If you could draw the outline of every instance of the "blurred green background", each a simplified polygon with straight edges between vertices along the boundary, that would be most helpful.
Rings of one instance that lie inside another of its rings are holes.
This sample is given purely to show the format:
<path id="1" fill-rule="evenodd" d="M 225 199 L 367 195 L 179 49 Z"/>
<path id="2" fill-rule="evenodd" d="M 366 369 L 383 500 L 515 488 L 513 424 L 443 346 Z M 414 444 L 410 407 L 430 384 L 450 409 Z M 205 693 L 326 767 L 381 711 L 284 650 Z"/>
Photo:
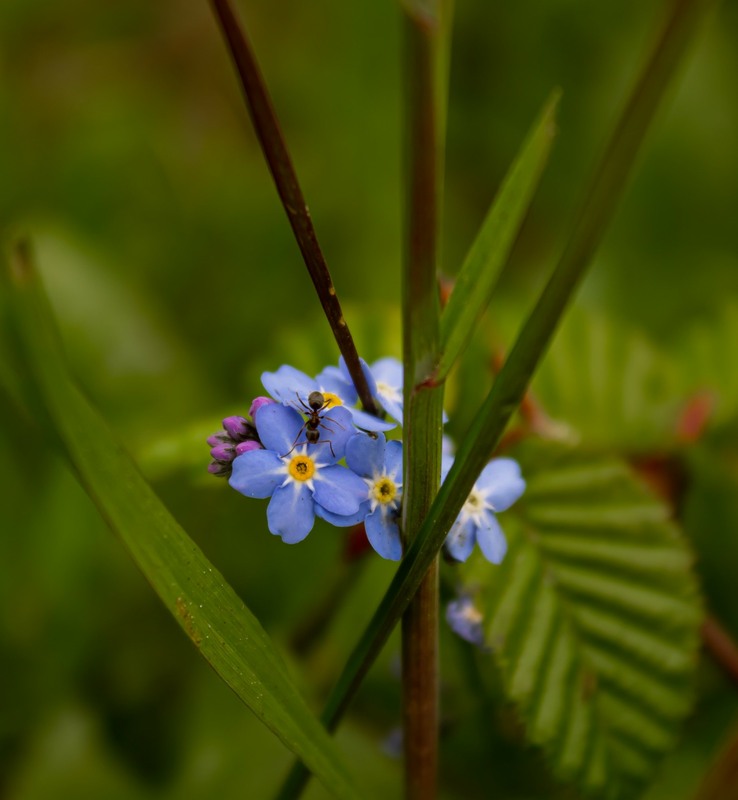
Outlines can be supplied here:
<path id="1" fill-rule="evenodd" d="M 286 643 L 326 584 L 341 577 L 342 532 L 321 526 L 298 547 L 286 547 L 266 532 L 263 504 L 247 501 L 205 475 L 207 448 L 199 443 L 227 413 L 246 413 L 261 371 L 288 362 L 310 373 L 338 358 L 251 129 L 230 63 L 206 2 L 5 0 L 0 7 L 0 219 L 3 226 L 31 233 L 72 365 L 83 386 L 151 478 L 170 509 L 279 642 Z M 196 656 L 70 474 L 30 422 L 0 392 L 2 502 L 0 555 L 0 794 L 10 798 L 269 797 L 291 757 Z M 658 1 L 593 4 L 581 1 L 498 3 L 457 2 L 449 115 L 443 269 L 453 275 L 530 123 L 553 85 L 563 87 L 559 137 L 547 172 L 495 302 L 503 333 L 521 318 L 559 250 L 584 181 L 662 11 Z M 399 355 L 399 273 L 402 250 L 402 27 L 395 2 L 239 3 L 277 107 L 319 236 L 362 356 Z M 686 354 L 699 339 L 722 344 L 715 372 L 734 376 L 738 366 L 735 315 L 738 280 L 738 94 L 737 5 L 727 3 L 705 31 L 649 137 L 641 168 L 577 301 L 587 312 L 643 333 L 676 364 L 705 363 Z M 738 470 L 733 379 L 723 396 L 721 425 L 686 457 L 696 479 L 686 507 L 708 596 L 737 636 L 738 612 L 731 580 L 738 557 Z M 454 655 L 458 646 L 444 629 L 448 731 L 442 775 L 448 797 L 531 797 L 545 796 L 535 777 L 518 786 L 519 766 L 538 757 L 520 750 L 505 718 L 480 737 L 480 719 L 463 717 L 475 704 Z M 374 796 L 398 797 L 399 763 L 382 752 L 382 740 L 398 723 L 397 644 L 393 644 L 371 674 L 341 737 Z M 317 707 L 393 570 L 376 559 L 363 567 L 330 632 L 295 664 L 295 673 Z M 679 771 L 663 774 L 663 798 L 692 789 L 736 711 L 734 697 L 716 671 L 704 672 L 703 710 Z M 602 417 L 596 423 L 615 450 L 621 433 Z M 455 393 L 459 434 L 471 411 Z"/>

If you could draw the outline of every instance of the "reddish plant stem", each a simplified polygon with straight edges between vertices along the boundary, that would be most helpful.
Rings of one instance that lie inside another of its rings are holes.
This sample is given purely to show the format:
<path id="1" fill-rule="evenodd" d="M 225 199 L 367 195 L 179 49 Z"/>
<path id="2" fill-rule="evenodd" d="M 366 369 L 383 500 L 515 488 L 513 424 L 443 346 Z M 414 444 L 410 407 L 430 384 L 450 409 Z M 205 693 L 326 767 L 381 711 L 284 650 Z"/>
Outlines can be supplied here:
<path id="1" fill-rule="evenodd" d="M 715 618 L 708 614 L 703 621 L 700 633 L 704 647 L 713 660 L 723 671 L 726 677 L 738 688 L 738 644 Z"/>
<path id="2" fill-rule="evenodd" d="M 346 322 L 324 257 L 318 242 L 309 211 L 300 188 L 272 102 L 245 32 L 228 0 L 211 0 L 211 4 L 226 40 L 239 77 L 253 125 L 285 211 L 325 314 L 365 410 L 376 415 L 378 411 L 360 363 L 356 347 Z"/>
<path id="3" fill-rule="evenodd" d="M 439 152 L 441 141 L 436 90 L 439 25 L 437 17 L 407 5 L 405 26 L 407 90 L 407 156 L 408 170 L 407 225 L 407 251 L 403 285 L 403 323 L 405 378 L 405 409 L 403 526 L 405 549 L 412 542 L 438 491 L 440 463 L 442 387 L 433 386 L 426 379 L 437 357 L 439 338 L 439 303 L 436 267 L 438 230 Z M 405 797 L 409 800 L 433 800 L 437 789 L 438 729 L 438 559 L 430 565 L 402 619 L 403 691 L 403 721 L 405 768 Z"/>

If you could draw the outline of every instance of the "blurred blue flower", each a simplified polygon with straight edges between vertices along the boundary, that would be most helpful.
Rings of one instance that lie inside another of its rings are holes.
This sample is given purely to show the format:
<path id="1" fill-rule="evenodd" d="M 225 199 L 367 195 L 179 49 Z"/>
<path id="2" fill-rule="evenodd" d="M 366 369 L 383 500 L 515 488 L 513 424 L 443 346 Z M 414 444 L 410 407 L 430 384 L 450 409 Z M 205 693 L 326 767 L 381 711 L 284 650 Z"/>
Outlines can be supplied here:
<path id="1" fill-rule="evenodd" d="M 487 560 L 495 564 L 500 564 L 507 550 L 507 541 L 494 513 L 505 511 L 523 494 L 526 485 L 517 462 L 509 458 L 498 458 L 487 464 L 471 491 L 446 539 L 444 546 L 447 552 L 457 561 L 466 561 L 471 553 L 476 541 Z"/>
<path id="2" fill-rule="evenodd" d="M 395 419 L 401 424 L 403 423 L 403 364 L 398 360 L 391 357 L 386 357 L 375 362 L 371 365 L 370 369 L 376 383 L 376 396 L 382 406 L 391 417 Z"/>
<path id="3" fill-rule="evenodd" d="M 482 613 L 477 609 L 469 595 L 464 595 L 446 605 L 446 621 L 455 633 L 467 641 L 479 647 L 483 647 L 485 642 Z"/>
<path id="4" fill-rule="evenodd" d="M 287 543 L 296 543 L 305 538 L 312 529 L 316 515 L 321 516 L 325 513 L 344 519 L 357 512 L 366 495 L 366 483 L 350 470 L 337 464 L 344 455 L 347 440 L 354 435 L 350 413 L 342 407 L 329 408 L 322 416 L 319 442 L 312 445 L 303 440 L 305 424 L 301 415 L 293 408 L 275 403 L 262 406 L 255 412 L 255 425 L 264 448 L 243 453 L 233 460 L 230 486 L 248 497 L 271 498 L 267 512 L 268 529 Z"/>

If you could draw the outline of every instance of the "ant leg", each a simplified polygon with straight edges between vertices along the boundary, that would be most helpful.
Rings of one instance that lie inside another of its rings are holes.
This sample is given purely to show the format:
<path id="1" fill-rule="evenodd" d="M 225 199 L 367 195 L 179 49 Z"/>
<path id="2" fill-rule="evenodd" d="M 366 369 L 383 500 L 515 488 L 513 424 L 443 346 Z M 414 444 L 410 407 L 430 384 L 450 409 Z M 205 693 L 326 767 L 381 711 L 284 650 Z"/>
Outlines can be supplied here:
<path id="1" fill-rule="evenodd" d="M 326 439 L 324 440 L 319 440 L 319 441 L 315 443 L 315 445 L 322 444 L 328 444 L 330 448 L 332 456 L 335 458 L 336 456 L 334 449 L 333 451 L 332 443 L 330 439 Z"/>
<path id="2" fill-rule="evenodd" d="M 296 399 L 299 406 L 292 404 L 291 407 L 295 408 L 299 413 L 303 414 L 307 413 L 311 413 L 312 409 L 304 402 L 297 392 L 295 392 Z"/>
<path id="3" fill-rule="evenodd" d="M 301 435 L 305 429 L 308 423 L 305 421 L 298 432 L 297 436 L 292 445 L 292 447 L 281 457 L 285 457 L 291 453 L 295 448 L 298 444 Z"/>

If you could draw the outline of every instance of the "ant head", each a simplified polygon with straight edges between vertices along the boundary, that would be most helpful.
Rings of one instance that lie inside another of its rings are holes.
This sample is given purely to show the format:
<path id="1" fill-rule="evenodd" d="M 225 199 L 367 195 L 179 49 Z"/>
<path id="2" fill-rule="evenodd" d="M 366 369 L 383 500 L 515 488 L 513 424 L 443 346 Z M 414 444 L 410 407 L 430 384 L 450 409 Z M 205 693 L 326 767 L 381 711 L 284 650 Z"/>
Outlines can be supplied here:
<path id="1" fill-rule="evenodd" d="M 308 403 L 310 407 L 313 411 L 317 411 L 324 407 L 326 402 L 324 396 L 321 392 L 317 391 L 312 391 L 308 397 Z"/>

